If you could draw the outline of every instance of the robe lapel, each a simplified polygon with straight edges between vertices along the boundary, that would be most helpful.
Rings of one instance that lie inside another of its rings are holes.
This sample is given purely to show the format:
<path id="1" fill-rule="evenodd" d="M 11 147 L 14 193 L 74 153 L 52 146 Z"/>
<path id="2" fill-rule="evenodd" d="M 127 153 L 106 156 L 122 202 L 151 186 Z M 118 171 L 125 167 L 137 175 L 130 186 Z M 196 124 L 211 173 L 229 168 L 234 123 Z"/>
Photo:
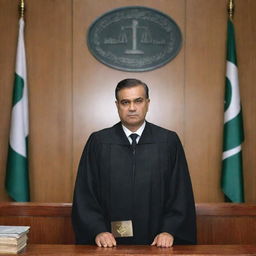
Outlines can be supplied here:
<path id="1" fill-rule="evenodd" d="M 152 129 L 151 128 L 150 123 L 146 122 L 146 125 L 141 137 L 138 144 L 150 144 L 155 143 L 154 137 L 152 133 Z"/>
<path id="2" fill-rule="evenodd" d="M 124 145 L 125 145 L 129 146 L 130 144 L 129 140 L 128 139 L 123 130 L 121 122 L 117 123 L 117 124 L 113 126 L 114 130 L 114 134 L 112 135 L 114 135 L 112 141 L 113 144 Z"/>

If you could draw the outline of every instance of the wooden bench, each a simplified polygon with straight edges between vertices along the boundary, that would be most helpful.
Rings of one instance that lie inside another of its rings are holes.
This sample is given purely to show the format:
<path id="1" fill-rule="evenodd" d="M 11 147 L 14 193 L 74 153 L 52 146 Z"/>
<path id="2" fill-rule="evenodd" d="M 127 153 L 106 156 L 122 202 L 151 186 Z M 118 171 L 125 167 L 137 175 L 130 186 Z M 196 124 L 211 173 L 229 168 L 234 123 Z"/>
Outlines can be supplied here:
<path id="1" fill-rule="evenodd" d="M 242 204 L 220 203 L 201 203 L 196 204 L 197 218 L 197 228 L 198 244 L 256 244 L 256 204 Z M 70 215 L 71 215 L 71 203 L 12 203 L 4 202 L 0 204 L 0 225 L 26 225 L 31 226 L 29 234 L 29 243 L 44 244 L 74 244 L 74 234 L 72 228 Z"/>

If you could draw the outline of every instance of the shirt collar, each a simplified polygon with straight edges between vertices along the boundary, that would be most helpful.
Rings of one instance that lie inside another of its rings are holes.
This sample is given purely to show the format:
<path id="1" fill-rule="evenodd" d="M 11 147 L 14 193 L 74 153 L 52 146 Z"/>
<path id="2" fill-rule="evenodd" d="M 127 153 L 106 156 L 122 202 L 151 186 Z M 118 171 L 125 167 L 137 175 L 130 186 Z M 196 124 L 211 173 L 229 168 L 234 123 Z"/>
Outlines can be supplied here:
<path id="1" fill-rule="evenodd" d="M 145 120 L 144 122 L 137 131 L 131 132 L 133 131 L 131 131 L 126 127 L 122 124 L 122 127 L 127 137 L 131 144 L 131 138 L 129 136 L 133 133 L 135 133 L 139 135 L 137 139 L 136 138 L 137 142 L 137 144 L 144 130 L 146 124 Z"/>

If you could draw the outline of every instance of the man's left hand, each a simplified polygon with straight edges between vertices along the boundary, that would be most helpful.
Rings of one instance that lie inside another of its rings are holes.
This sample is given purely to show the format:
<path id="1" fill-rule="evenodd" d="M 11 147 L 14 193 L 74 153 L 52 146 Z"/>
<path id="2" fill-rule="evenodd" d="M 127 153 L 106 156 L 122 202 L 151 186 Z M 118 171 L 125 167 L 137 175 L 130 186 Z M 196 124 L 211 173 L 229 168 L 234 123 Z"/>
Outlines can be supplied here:
<path id="1" fill-rule="evenodd" d="M 158 247 L 162 247 L 167 248 L 172 246 L 173 245 L 174 237 L 170 234 L 166 232 L 165 232 L 158 234 L 155 238 L 151 245 L 153 246 L 154 245 Z"/>

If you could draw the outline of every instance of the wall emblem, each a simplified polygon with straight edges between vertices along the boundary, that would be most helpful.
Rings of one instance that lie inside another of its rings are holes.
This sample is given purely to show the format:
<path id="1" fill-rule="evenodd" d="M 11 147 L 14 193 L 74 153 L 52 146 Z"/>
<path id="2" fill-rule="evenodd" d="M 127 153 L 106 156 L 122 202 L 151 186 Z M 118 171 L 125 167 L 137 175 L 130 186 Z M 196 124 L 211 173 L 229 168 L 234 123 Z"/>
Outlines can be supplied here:
<path id="1" fill-rule="evenodd" d="M 109 66 L 116 69 L 126 71 L 146 71 L 155 69 L 165 64 L 174 58 L 178 53 L 181 47 L 182 37 L 181 32 L 178 26 L 170 17 L 165 14 L 153 9 L 145 7 L 134 6 L 115 9 L 102 15 L 90 26 L 87 39 L 89 49 L 96 59 Z"/>

